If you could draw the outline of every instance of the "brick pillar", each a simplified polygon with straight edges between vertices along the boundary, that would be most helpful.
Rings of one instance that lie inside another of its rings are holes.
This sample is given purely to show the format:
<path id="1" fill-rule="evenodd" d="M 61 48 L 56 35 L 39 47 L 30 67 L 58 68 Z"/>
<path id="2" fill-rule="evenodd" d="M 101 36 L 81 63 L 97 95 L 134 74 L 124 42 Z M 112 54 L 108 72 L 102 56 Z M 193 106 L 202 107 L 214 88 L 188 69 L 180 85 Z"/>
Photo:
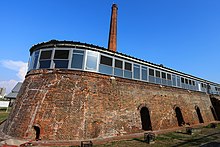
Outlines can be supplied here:
<path id="1" fill-rule="evenodd" d="M 113 4 L 112 7 L 111 21 L 110 24 L 109 39 L 108 44 L 108 49 L 112 51 L 116 52 L 117 48 L 117 11 L 118 9 L 116 4 Z"/>

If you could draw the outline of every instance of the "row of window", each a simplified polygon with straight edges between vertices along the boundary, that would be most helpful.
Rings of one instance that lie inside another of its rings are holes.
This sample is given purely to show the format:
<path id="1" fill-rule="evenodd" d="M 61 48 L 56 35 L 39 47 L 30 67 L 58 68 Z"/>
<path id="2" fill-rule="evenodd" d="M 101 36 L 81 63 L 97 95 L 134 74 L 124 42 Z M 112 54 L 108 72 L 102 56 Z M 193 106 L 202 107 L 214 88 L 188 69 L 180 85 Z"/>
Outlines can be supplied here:
<path id="1" fill-rule="evenodd" d="M 29 70 L 33 69 L 54 68 L 75 69 L 91 71 L 99 72 L 105 74 L 121 77 L 149 82 L 158 84 L 171 86 L 178 87 L 186 89 L 207 92 L 207 85 L 194 80 L 166 72 L 162 70 L 156 69 L 126 60 L 120 58 L 114 57 L 108 55 L 93 51 L 81 49 L 43 49 L 45 50 L 40 50 L 33 52 L 29 62 Z M 217 88 L 212 88 L 217 92 L 220 88 L 216 87 Z"/>

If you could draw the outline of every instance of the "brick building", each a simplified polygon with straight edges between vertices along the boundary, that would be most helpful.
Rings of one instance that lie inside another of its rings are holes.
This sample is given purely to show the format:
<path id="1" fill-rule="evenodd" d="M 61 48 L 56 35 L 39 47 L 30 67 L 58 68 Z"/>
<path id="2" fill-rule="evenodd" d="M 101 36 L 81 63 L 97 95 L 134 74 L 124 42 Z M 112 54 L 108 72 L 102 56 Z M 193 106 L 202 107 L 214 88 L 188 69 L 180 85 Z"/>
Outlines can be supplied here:
<path id="1" fill-rule="evenodd" d="M 97 138 L 105 138 L 130 134 L 152 130 L 158 130 L 176 127 L 186 124 L 192 125 L 216 120 L 220 120 L 220 112 L 219 108 L 220 104 L 220 85 L 216 83 L 187 74 L 159 65 L 155 64 L 120 53 L 116 51 L 117 29 L 117 7 L 114 3 L 112 7 L 112 15 L 110 28 L 108 49 L 93 45 L 84 43 L 69 41 L 61 41 L 53 40 L 35 45 L 30 49 L 30 56 L 29 69 L 25 79 L 22 85 L 15 104 L 9 117 L 5 124 L 3 131 L 7 134 L 16 137 L 21 138 L 49 140 L 79 140 Z"/>

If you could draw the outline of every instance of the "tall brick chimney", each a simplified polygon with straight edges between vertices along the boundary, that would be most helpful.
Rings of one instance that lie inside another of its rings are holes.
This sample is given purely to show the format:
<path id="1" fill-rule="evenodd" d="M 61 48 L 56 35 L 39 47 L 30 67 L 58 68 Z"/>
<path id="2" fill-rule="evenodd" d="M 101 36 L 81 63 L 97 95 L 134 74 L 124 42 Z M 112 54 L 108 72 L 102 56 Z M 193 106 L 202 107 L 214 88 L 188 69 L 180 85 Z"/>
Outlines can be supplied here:
<path id="1" fill-rule="evenodd" d="M 108 49 L 112 51 L 116 52 L 117 48 L 117 12 L 118 8 L 116 4 L 113 4 L 112 7 L 111 21 L 110 24 L 109 39 L 108 44 Z"/>

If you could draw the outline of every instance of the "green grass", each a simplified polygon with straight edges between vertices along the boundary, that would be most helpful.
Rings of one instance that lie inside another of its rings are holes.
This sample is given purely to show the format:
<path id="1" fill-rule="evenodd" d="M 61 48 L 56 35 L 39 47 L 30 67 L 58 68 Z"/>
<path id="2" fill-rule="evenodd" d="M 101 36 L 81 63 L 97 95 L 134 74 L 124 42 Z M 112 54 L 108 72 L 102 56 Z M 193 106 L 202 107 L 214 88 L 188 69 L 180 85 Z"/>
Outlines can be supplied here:
<path id="1" fill-rule="evenodd" d="M 0 122 L 1 122 L 6 119 L 7 119 L 7 118 L 9 114 L 9 112 L 0 111 Z"/>
<path id="2" fill-rule="evenodd" d="M 196 132 L 192 135 L 187 134 L 183 131 L 184 132 L 172 132 L 164 134 L 157 135 L 154 144 L 148 144 L 145 142 L 144 141 L 143 137 L 139 138 L 136 138 L 128 140 L 117 141 L 108 143 L 101 145 L 95 145 L 95 147 L 134 147 L 132 146 L 144 147 L 148 146 L 155 147 L 168 147 L 172 146 L 191 147 L 195 147 L 200 146 L 200 145 L 205 143 L 214 141 L 219 140 L 220 142 L 220 130 L 219 125 L 220 125 L 219 123 L 217 128 L 204 127 L 206 128 L 201 128 L 201 131 Z"/>

